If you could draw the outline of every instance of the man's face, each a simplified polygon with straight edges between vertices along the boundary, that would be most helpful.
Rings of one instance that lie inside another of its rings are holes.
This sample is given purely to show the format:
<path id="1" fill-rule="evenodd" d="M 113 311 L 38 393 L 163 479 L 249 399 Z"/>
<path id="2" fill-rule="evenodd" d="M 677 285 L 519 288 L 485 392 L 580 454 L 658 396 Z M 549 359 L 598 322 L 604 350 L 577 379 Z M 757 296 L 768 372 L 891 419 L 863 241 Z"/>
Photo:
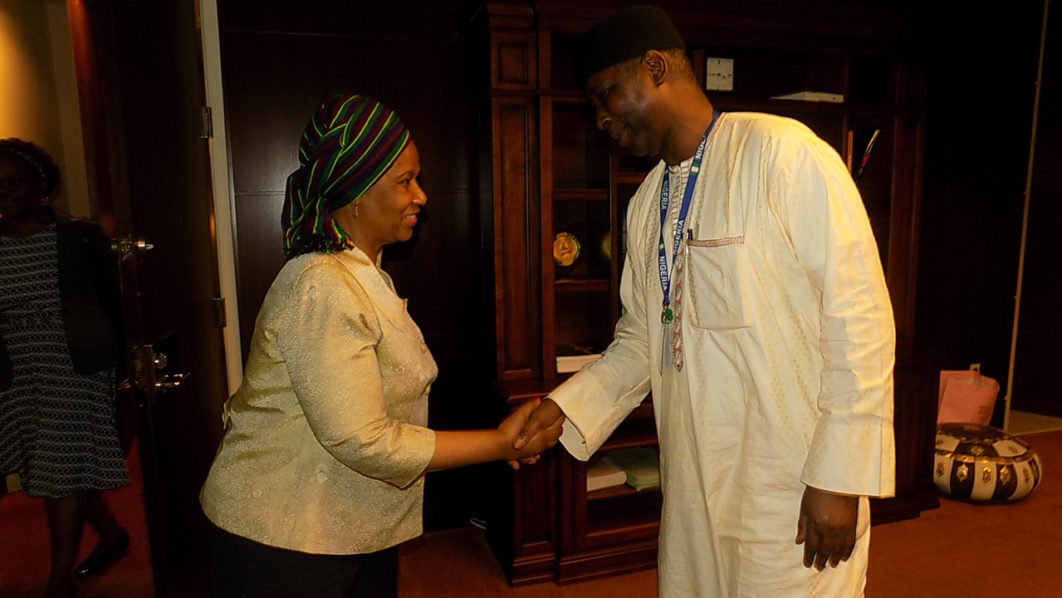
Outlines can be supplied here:
<path id="1" fill-rule="evenodd" d="M 629 149 L 635 156 L 658 155 L 661 150 L 661 142 L 654 123 L 650 93 L 653 88 L 651 75 L 638 58 L 610 67 L 591 76 L 586 82 L 585 89 L 596 113 L 596 127 L 606 133 L 620 146 Z"/>

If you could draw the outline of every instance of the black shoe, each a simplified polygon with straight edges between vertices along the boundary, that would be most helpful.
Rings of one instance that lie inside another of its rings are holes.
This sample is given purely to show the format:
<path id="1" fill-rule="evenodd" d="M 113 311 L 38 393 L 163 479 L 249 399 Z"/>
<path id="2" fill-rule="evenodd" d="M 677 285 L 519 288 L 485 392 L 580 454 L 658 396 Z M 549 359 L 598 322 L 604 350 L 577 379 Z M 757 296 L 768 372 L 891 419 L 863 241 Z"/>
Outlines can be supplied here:
<path id="1" fill-rule="evenodd" d="M 101 541 L 87 558 L 77 566 L 74 572 L 76 577 L 86 577 L 95 574 L 121 559 L 128 553 L 129 543 L 129 534 L 124 530 L 115 542 L 109 546 L 104 546 Z"/>

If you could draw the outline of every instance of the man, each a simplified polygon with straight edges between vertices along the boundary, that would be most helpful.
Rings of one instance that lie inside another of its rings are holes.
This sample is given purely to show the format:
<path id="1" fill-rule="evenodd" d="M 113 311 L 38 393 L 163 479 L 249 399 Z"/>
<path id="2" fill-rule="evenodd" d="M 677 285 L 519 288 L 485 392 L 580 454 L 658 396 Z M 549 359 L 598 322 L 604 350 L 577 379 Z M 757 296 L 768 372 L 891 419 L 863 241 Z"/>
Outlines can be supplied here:
<path id="1" fill-rule="evenodd" d="M 869 537 L 869 496 L 889 496 L 895 491 L 892 387 L 895 335 L 891 307 L 876 246 L 858 191 L 836 152 L 801 123 L 772 115 L 716 112 L 695 79 L 684 51 L 685 44 L 663 10 L 643 5 L 622 11 L 588 29 L 581 39 L 585 89 L 596 110 L 596 126 L 636 155 L 661 156 L 632 200 L 628 212 L 628 251 L 621 282 L 622 313 L 613 342 L 601 358 L 552 391 L 528 422 L 527 435 L 566 417 L 561 442 L 577 458 L 586 460 L 651 389 L 659 438 L 663 505 L 659 543 L 659 595 L 663 598 L 736 596 L 861 597 L 865 584 Z"/>

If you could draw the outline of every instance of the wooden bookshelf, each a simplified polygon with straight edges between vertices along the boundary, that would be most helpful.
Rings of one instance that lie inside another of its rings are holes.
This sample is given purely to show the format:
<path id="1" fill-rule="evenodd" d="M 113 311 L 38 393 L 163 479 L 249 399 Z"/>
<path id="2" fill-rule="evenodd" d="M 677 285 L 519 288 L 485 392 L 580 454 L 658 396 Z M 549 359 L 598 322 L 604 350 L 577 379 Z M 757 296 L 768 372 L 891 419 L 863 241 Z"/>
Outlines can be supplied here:
<path id="1" fill-rule="evenodd" d="M 492 246 L 495 350 L 489 369 L 499 400 L 512 404 L 543 395 L 565 378 L 555 368 L 557 355 L 603 350 L 609 343 L 620 312 L 618 293 L 624 247 L 626 205 L 654 161 L 625 154 L 595 130 L 591 111 L 572 70 L 577 34 L 616 8 L 610 2 L 569 0 L 486 1 L 472 20 L 483 59 L 481 209 Z M 707 95 L 722 110 L 771 112 L 799 119 L 857 165 L 872 133 L 879 133 L 858 181 L 880 249 L 896 317 L 898 341 L 896 380 L 897 498 L 873 502 L 874 522 L 913 517 L 937 504 L 931 473 L 936 411 L 933 374 L 912 344 L 923 125 L 918 78 L 905 67 L 895 20 L 885 13 L 836 7 L 827 14 L 813 14 L 808 6 L 769 16 L 734 6 L 709 13 L 701 2 L 663 2 L 686 39 L 692 63 L 701 77 L 707 56 L 734 60 L 734 90 Z M 567 582 L 655 566 L 661 495 L 659 489 L 638 491 L 622 486 L 586 493 L 586 463 L 578 462 L 559 448 L 549 452 L 540 466 L 522 469 L 501 489 L 499 511 L 486 528 L 489 541 L 512 584 L 549 580 Z M 599 452 L 657 443 L 649 400 L 618 429 Z M 578 238 L 581 258 L 568 267 L 554 263 L 553 238 L 562 231 Z M 803 88 L 842 95 L 844 102 L 806 102 L 771 98 Z"/>

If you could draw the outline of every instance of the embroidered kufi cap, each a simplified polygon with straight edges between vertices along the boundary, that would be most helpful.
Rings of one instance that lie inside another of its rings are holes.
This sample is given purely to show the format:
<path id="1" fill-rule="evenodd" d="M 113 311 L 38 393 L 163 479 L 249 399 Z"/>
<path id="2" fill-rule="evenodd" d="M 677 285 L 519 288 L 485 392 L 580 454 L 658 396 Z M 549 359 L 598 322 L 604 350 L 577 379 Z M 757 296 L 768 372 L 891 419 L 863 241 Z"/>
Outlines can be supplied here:
<path id="1" fill-rule="evenodd" d="M 636 5 L 612 14 L 589 28 L 579 37 L 577 60 L 577 74 L 582 82 L 597 73 L 610 67 L 641 56 L 648 50 L 686 49 L 685 42 L 664 10 L 654 5 Z"/>

